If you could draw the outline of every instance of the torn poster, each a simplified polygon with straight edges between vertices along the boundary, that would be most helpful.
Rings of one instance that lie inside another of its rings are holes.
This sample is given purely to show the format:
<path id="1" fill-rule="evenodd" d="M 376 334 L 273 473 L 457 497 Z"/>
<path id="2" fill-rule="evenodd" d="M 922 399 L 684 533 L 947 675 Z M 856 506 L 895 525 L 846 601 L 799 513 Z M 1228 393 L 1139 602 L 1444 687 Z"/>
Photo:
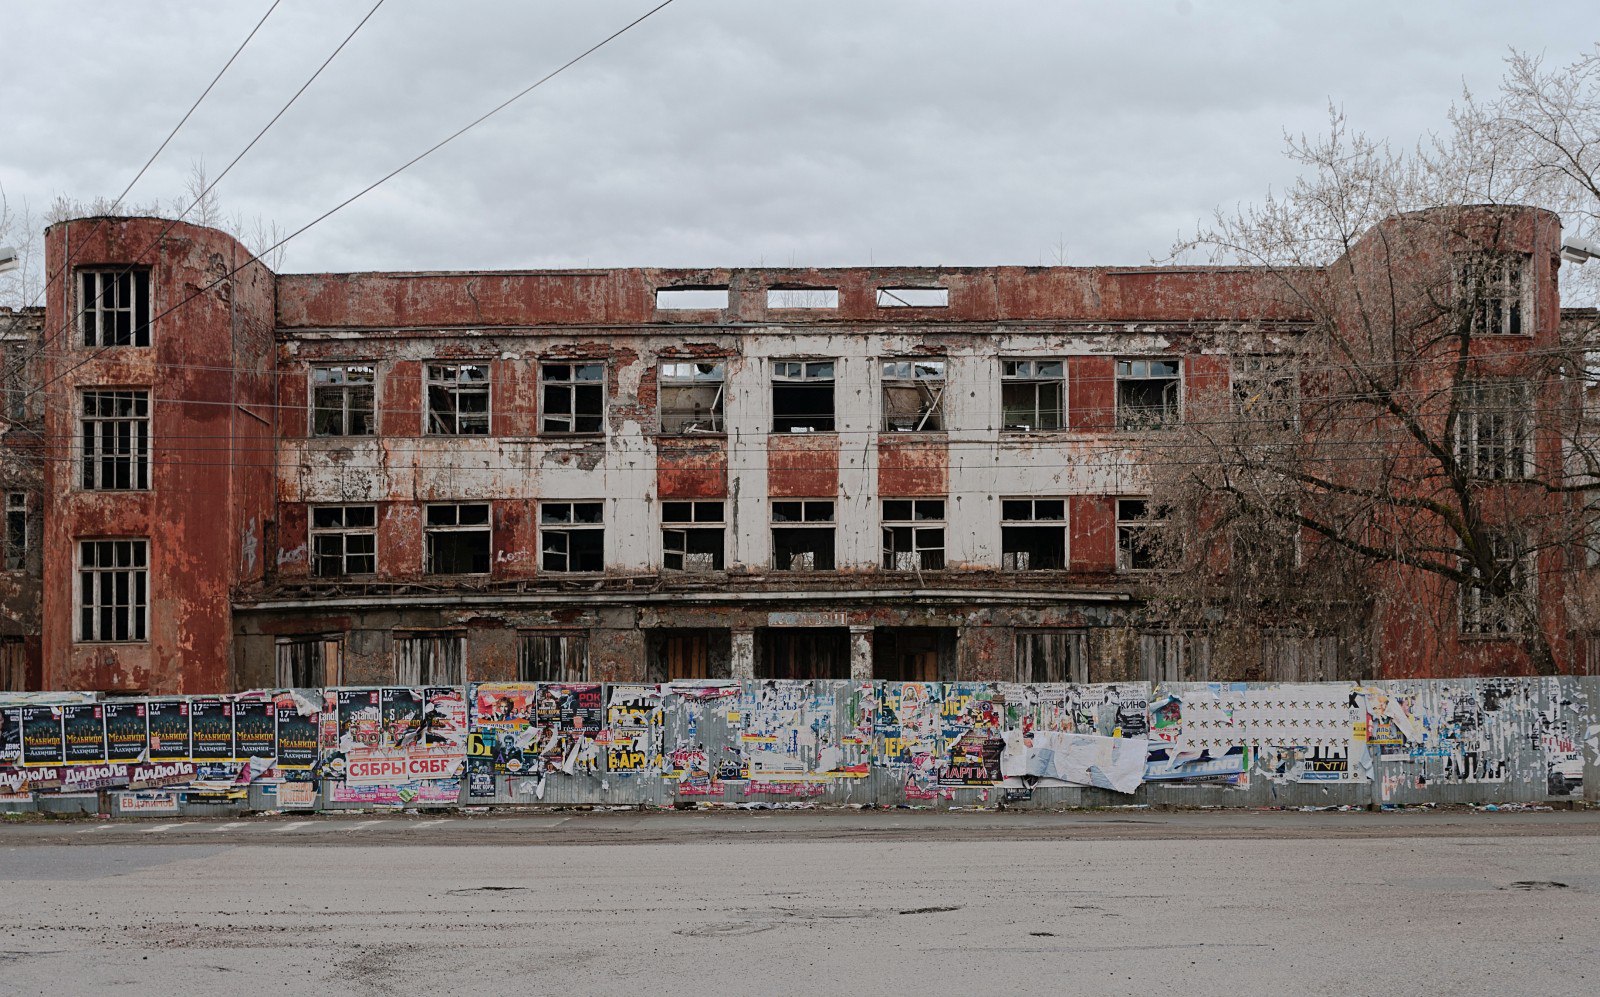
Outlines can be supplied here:
<path id="1" fill-rule="evenodd" d="M 1050 779 L 1073 785 L 1098 787 L 1125 794 L 1134 793 L 1143 781 L 1148 745 L 1146 738 L 1128 738 L 1046 731 L 1025 735 L 1018 729 L 1004 732 L 1005 747 L 1000 759 L 1001 774 L 1008 778 Z"/>

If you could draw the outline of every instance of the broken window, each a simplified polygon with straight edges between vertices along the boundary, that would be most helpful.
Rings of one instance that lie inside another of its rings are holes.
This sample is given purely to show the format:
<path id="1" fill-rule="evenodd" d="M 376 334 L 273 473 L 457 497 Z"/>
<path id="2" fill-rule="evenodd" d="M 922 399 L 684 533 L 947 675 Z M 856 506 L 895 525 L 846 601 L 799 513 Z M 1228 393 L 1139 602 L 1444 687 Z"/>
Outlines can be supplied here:
<path id="1" fill-rule="evenodd" d="M 904 307 L 927 308 L 942 308 L 948 306 L 948 289 L 941 287 L 879 287 L 876 292 L 876 303 L 878 308 L 900 308 Z"/>
<path id="2" fill-rule="evenodd" d="M 301 637 L 278 638 L 276 644 L 276 685 L 281 688 L 303 689 L 336 686 L 342 683 L 343 638 L 316 635 Z"/>
<path id="3" fill-rule="evenodd" d="M 147 638 L 148 575 L 148 540 L 88 540 L 80 542 L 79 591 L 79 640 L 86 642 L 144 642 Z"/>
<path id="4" fill-rule="evenodd" d="M 833 360 L 778 360 L 773 363 L 772 388 L 774 423 L 773 431 L 777 433 L 806 432 L 828 432 L 834 430 L 834 390 L 835 364 Z"/>
<path id="5" fill-rule="evenodd" d="M 1039 570 L 1062 570 L 1066 568 L 1066 503 L 1064 499 L 1002 498 L 1002 569 L 1016 571 Z"/>
<path id="6" fill-rule="evenodd" d="M 605 571 L 604 547 L 603 502 L 544 502 L 540 504 L 541 566 L 543 571 L 569 573 Z"/>
<path id="7" fill-rule="evenodd" d="M 490 507 L 487 503 L 427 505 L 426 509 L 425 538 L 426 572 L 432 574 L 488 574 L 490 570 L 491 548 Z"/>
<path id="8" fill-rule="evenodd" d="M 914 571 L 943 569 L 945 565 L 945 501 L 941 499 L 884 499 L 882 505 L 883 568 L 891 570 Z"/>
<path id="9" fill-rule="evenodd" d="M 725 367 L 722 361 L 666 361 L 661 363 L 659 375 L 659 396 L 661 431 L 665 434 L 719 434 L 724 432 L 723 418 L 725 382 Z"/>
<path id="10" fill-rule="evenodd" d="M 4 418 L 14 422 L 22 422 L 28 418 L 28 401 L 30 393 L 27 383 L 27 358 L 18 351 L 16 357 L 0 354 L 0 389 L 4 395 Z"/>
<path id="11" fill-rule="evenodd" d="M 23 493 L 7 493 L 6 498 L 6 524 L 4 548 L 4 569 L 10 571 L 22 570 L 26 568 L 29 544 L 29 524 L 27 494 Z"/>
<path id="12" fill-rule="evenodd" d="M 376 507 L 372 505 L 316 506 L 311 511 L 310 538 L 313 575 L 317 577 L 335 577 L 372 574 L 376 572 Z"/>
<path id="13" fill-rule="evenodd" d="M 1065 427 L 1065 365 L 1063 360 L 1041 360 L 1019 359 L 1002 361 L 1002 425 L 1005 430 L 1020 431 L 1059 430 Z"/>
<path id="14" fill-rule="evenodd" d="M 721 571 L 724 567 L 724 501 L 669 501 L 662 503 L 663 542 L 663 567 L 669 570 L 694 572 Z"/>
<path id="15" fill-rule="evenodd" d="M 1457 392 L 1458 404 L 1456 428 L 1457 458 L 1466 474 L 1480 479 L 1501 480 L 1521 479 L 1527 475 L 1531 446 L 1529 416 L 1531 406 L 1529 385 L 1519 381 L 1486 381 L 1461 385 Z"/>
<path id="16" fill-rule="evenodd" d="M 1021 631 L 1016 634 L 1014 681 L 1026 684 L 1051 683 L 1086 683 L 1090 681 L 1088 665 L 1088 633 L 1083 630 L 1047 630 L 1043 631 Z"/>
<path id="17" fill-rule="evenodd" d="M 1299 375 L 1297 365 L 1293 357 L 1263 355 L 1242 355 L 1233 358 L 1231 386 L 1235 414 L 1253 422 L 1278 424 L 1286 428 L 1296 427 L 1299 417 Z"/>
<path id="18" fill-rule="evenodd" d="M 582 631 L 528 631 L 520 634 L 518 644 L 518 682 L 551 682 L 564 683 L 589 681 L 589 643 L 587 633 Z"/>
<path id="19" fill-rule="evenodd" d="M 0 691 L 24 691 L 26 687 L 26 667 L 25 644 L 22 636 L 0 636 Z"/>
<path id="20" fill-rule="evenodd" d="M 1524 330 L 1523 316 L 1525 309 L 1525 274 L 1529 258 L 1527 254 L 1499 252 L 1459 253 L 1456 259 L 1456 285 L 1462 303 L 1468 309 L 1471 333 L 1477 335 L 1521 335 Z"/>
<path id="21" fill-rule="evenodd" d="M 1485 536 L 1490 567 L 1482 568 L 1472 558 L 1461 558 L 1461 570 L 1469 579 L 1460 586 L 1461 631 L 1465 634 L 1487 636 L 1512 635 L 1522 633 L 1532 617 L 1536 590 L 1536 553 L 1527 549 L 1518 536 L 1506 531 L 1489 531 Z"/>
<path id="22" fill-rule="evenodd" d="M 341 365 L 313 367 L 313 436 L 365 436 L 374 434 L 376 426 L 374 405 L 375 369 L 372 365 Z"/>
<path id="23" fill-rule="evenodd" d="M 830 500 L 792 500 L 771 502 L 773 569 L 785 571 L 825 571 L 835 569 L 835 553 L 834 502 Z"/>
<path id="24" fill-rule="evenodd" d="M 942 399 L 945 387 L 945 361 L 941 359 L 918 359 L 914 360 L 887 360 L 882 363 L 882 389 L 883 429 L 887 432 L 938 432 L 943 430 L 942 415 Z"/>
<path id="25" fill-rule="evenodd" d="M 1139 649 L 1141 676 L 1144 681 L 1152 683 L 1173 682 L 1208 681 L 1210 673 L 1210 640 L 1202 636 L 1166 631 L 1147 631 L 1139 635 Z"/>
<path id="26" fill-rule="evenodd" d="M 1124 431 L 1156 430 L 1173 427 L 1181 417 L 1180 398 L 1180 362 L 1176 359 L 1138 359 L 1116 361 L 1117 429 Z"/>
<path id="27" fill-rule="evenodd" d="M 573 434 L 595 434 L 603 432 L 604 422 L 606 369 L 604 363 L 553 363 L 540 365 L 543 403 L 541 433 L 554 435 Z"/>
<path id="28" fill-rule="evenodd" d="M 396 632 L 394 639 L 395 680 L 398 685 L 415 687 L 433 685 L 461 685 L 465 683 L 466 635 L 460 631 Z"/>
<path id="29" fill-rule="evenodd" d="M 729 289 L 725 286 L 692 288 L 665 288 L 657 289 L 655 297 L 657 310 L 723 310 L 729 307 Z"/>
<path id="30" fill-rule="evenodd" d="M 130 346 L 145 347 L 150 346 L 150 283 L 148 269 L 131 270 L 84 270 L 79 272 L 79 329 L 84 347 Z"/>
<path id="31" fill-rule="evenodd" d="M 428 420 L 428 433 L 435 435 L 487 435 L 489 431 L 489 367 L 487 363 L 465 363 L 461 364 L 427 364 L 426 369 Z"/>
<path id="32" fill-rule="evenodd" d="M 777 287 L 769 289 L 767 293 L 767 309 L 834 309 L 838 307 L 838 288 L 804 287 L 796 287 Z"/>
<path id="33" fill-rule="evenodd" d="M 81 487 L 93 490 L 142 490 L 149 488 L 149 396 L 147 391 L 123 390 L 86 390 L 82 396 L 81 441 L 82 445 Z"/>
<path id="34" fill-rule="evenodd" d="M 1118 499 L 1116 505 L 1117 551 L 1117 570 L 1124 572 L 1154 570 L 1160 566 L 1156 552 L 1166 520 L 1154 514 L 1144 499 Z"/>

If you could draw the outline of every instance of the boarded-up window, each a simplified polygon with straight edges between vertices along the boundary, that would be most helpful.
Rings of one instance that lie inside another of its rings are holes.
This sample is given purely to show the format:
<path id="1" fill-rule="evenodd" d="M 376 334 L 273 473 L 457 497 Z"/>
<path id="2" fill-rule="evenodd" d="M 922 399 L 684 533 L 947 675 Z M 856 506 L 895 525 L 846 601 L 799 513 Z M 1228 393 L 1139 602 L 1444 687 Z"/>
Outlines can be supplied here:
<path id="1" fill-rule="evenodd" d="M 23 638 L 16 636 L 0 637 L 0 690 L 9 691 L 24 691 L 26 681 L 24 643 Z"/>
<path id="2" fill-rule="evenodd" d="M 1155 631 L 1139 634 L 1139 649 L 1141 676 L 1144 681 L 1155 683 L 1164 682 L 1209 681 L 1210 673 L 1210 643 L 1207 637 L 1171 632 Z"/>
<path id="3" fill-rule="evenodd" d="M 1089 674 L 1087 632 L 1082 630 L 1045 630 L 1019 632 L 1016 636 L 1015 682 L 1024 683 L 1085 683 L 1091 681 Z"/>
<path id="4" fill-rule="evenodd" d="M 394 641 L 395 675 L 397 684 L 412 686 L 427 685 L 463 685 L 466 677 L 465 661 L 466 635 L 458 631 L 396 633 Z"/>
<path id="5" fill-rule="evenodd" d="M 589 668 L 589 643 L 587 633 L 579 631 L 551 631 L 547 632 L 526 632 L 520 635 L 518 649 L 518 680 L 525 682 L 588 682 Z"/>
<path id="6" fill-rule="evenodd" d="M 339 685 L 342 681 L 343 641 L 340 637 L 318 636 L 279 638 L 276 648 L 276 685 L 281 688 L 313 688 Z"/>

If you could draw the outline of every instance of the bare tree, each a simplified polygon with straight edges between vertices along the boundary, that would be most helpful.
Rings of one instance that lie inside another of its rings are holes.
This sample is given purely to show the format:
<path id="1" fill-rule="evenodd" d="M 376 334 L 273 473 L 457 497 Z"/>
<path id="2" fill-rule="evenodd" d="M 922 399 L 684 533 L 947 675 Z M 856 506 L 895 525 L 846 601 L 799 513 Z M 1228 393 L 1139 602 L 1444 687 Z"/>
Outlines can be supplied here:
<path id="1" fill-rule="evenodd" d="M 1159 449 L 1146 516 L 1167 541 L 1145 554 L 1165 569 L 1152 585 L 1152 606 L 1162 615 L 1249 647 L 1292 633 L 1382 631 L 1389 654 L 1472 654 L 1468 668 L 1514 668 L 1517 652 L 1540 674 L 1556 672 L 1571 632 L 1592 626 L 1563 610 L 1593 538 L 1594 440 L 1580 418 L 1584 358 L 1593 329 L 1554 330 L 1548 268 L 1563 220 L 1570 231 L 1593 232 L 1600 202 L 1596 158 L 1600 150 L 1600 70 L 1593 54 L 1556 73 L 1514 53 L 1500 95 L 1484 103 L 1468 95 L 1451 111 L 1449 130 L 1404 153 L 1352 130 L 1336 109 L 1325 137 L 1289 137 L 1288 154 L 1303 174 L 1288 190 L 1233 213 L 1221 211 L 1173 251 L 1206 253 L 1213 262 L 1264 268 L 1272 280 L 1247 320 L 1216 334 L 1215 350 L 1233 358 L 1229 386 L 1192 396 L 1185 424 Z"/>

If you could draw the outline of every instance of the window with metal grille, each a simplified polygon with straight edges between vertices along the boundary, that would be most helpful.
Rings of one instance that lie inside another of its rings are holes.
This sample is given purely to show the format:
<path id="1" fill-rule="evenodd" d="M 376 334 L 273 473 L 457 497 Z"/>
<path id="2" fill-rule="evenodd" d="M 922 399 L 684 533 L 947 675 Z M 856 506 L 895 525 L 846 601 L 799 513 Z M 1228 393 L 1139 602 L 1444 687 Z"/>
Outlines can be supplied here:
<path id="1" fill-rule="evenodd" d="M 1001 505 L 1002 570 L 1063 570 L 1067 567 L 1066 502 L 1060 498 L 1003 498 Z"/>
<path id="2" fill-rule="evenodd" d="M 316 688 L 341 684 L 344 642 L 341 637 L 315 635 L 299 637 L 278 638 L 276 644 L 276 684 L 281 688 Z"/>
<path id="3" fill-rule="evenodd" d="M 487 503 L 427 505 L 426 509 L 425 542 L 426 572 L 433 574 L 489 574 L 491 555 L 490 507 Z"/>
<path id="4" fill-rule="evenodd" d="M 466 635 L 459 631 L 437 631 L 433 632 L 397 632 L 394 636 L 395 677 L 398 684 L 408 686 L 437 685 L 464 685 L 466 678 Z"/>
<path id="5" fill-rule="evenodd" d="M 79 270 L 79 302 L 78 327 L 84 347 L 126 346 L 145 347 L 150 346 L 150 278 L 148 269 Z"/>
<path id="6" fill-rule="evenodd" d="M 1043 630 L 1039 631 L 1021 631 L 1016 634 L 1015 645 L 1016 650 L 1014 676 L 1016 682 L 1029 684 L 1046 683 L 1086 683 L 1090 681 L 1088 663 L 1088 633 L 1083 630 Z"/>
<path id="7" fill-rule="evenodd" d="M 1181 369 L 1179 360 L 1166 358 L 1120 360 L 1116 361 L 1116 385 L 1117 429 L 1124 431 L 1136 431 L 1166 429 L 1175 426 L 1181 417 Z"/>
<path id="8" fill-rule="evenodd" d="M 776 571 L 810 571 L 835 570 L 835 556 L 834 502 L 830 500 L 807 500 L 775 501 L 771 503 L 772 566 Z"/>
<path id="9" fill-rule="evenodd" d="M 372 505 L 349 505 L 345 506 L 320 506 L 312 508 L 310 532 L 313 574 L 317 577 L 335 577 L 376 573 L 376 507 Z"/>
<path id="10" fill-rule="evenodd" d="M 1512 480 L 1524 478 L 1529 473 L 1530 443 L 1530 385 L 1519 381 L 1486 381 L 1461 385 L 1459 389 L 1456 428 L 1458 460 L 1466 474 L 1476 478 L 1495 480 Z"/>
<path id="11" fill-rule="evenodd" d="M 723 422 L 725 379 L 725 366 L 723 362 L 691 361 L 665 361 L 660 364 L 658 384 L 661 432 L 665 434 L 720 434 L 725 431 Z"/>
<path id="12" fill-rule="evenodd" d="M 831 432 L 834 428 L 835 410 L 834 406 L 835 362 L 831 360 L 778 360 L 773 362 L 772 385 L 773 433 L 810 432 Z"/>
<path id="13" fill-rule="evenodd" d="M 663 542 L 663 568 L 677 571 L 720 571 L 724 569 L 725 531 L 725 503 L 721 501 L 669 501 L 662 503 Z"/>
<path id="14" fill-rule="evenodd" d="M 82 416 L 80 421 L 81 457 L 81 486 L 91 490 L 141 490 L 149 488 L 149 394 L 142 390 L 96 390 L 82 392 Z"/>
<path id="15" fill-rule="evenodd" d="M 1264 355 L 1243 355 L 1232 358 L 1231 390 L 1235 415 L 1256 423 L 1281 425 L 1289 429 L 1297 426 L 1299 419 L 1299 375 L 1297 362 L 1291 357 Z"/>
<path id="16" fill-rule="evenodd" d="M 1001 388 L 1002 424 L 1005 430 L 1021 432 L 1059 430 L 1065 427 L 1065 362 L 1058 359 L 1016 359 L 1002 361 L 1002 383 Z"/>
<path id="17" fill-rule="evenodd" d="M 1117 570 L 1125 572 L 1154 570 L 1160 566 L 1156 552 L 1166 520 L 1158 514 L 1154 514 L 1144 499 L 1118 499 L 1116 505 L 1117 551 Z"/>
<path id="18" fill-rule="evenodd" d="M 1491 531 L 1485 534 L 1489 565 L 1481 566 L 1476 559 L 1462 558 L 1459 565 L 1469 580 L 1459 585 L 1461 633 L 1478 636 L 1509 636 L 1524 633 L 1533 617 L 1537 584 L 1536 553 L 1528 550 L 1520 538 L 1507 531 Z"/>
<path id="19" fill-rule="evenodd" d="M 945 565 L 945 501 L 941 499 L 884 499 L 882 503 L 882 544 L 883 568 L 891 570 L 913 571 L 942 569 Z"/>
<path id="20" fill-rule="evenodd" d="M 487 435 L 489 431 L 490 403 L 490 369 L 488 363 L 465 363 L 451 364 L 431 363 L 426 366 L 426 390 L 428 413 L 428 433 L 434 435 Z"/>
<path id="21" fill-rule="evenodd" d="M 606 369 L 604 363 L 554 363 L 540 365 L 543 403 L 541 433 L 553 435 L 597 434 L 604 432 L 605 388 Z"/>
<path id="22" fill-rule="evenodd" d="M 529 631 L 519 635 L 518 652 L 518 680 L 524 682 L 586 682 L 589 675 L 589 645 L 587 633 L 578 631 Z"/>
<path id="23" fill-rule="evenodd" d="M 79 541 L 79 620 L 78 639 L 83 642 L 143 642 L 147 639 L 148 586 L 147 541 L 143 539 Z"/>
<path id="24" fill-rule="evenodd" d="M 540 502 L 541 570 L 559 573 L 600 572 L 605 570 L 603 501 L 587 502 Z"/>
<path id="25" fill-rule="evenodd" d="M 24 570 L 27 565 L 30 538 L 27 494 L 23 493 L 6 493 L 6 524 L 4 554 L 4 568 L 9 571 Z"/>
<path id="26" fill-rule="evenodd" d="M 313 436 L 369 436 L 376 432 L 375 403 L 375 368 L 371 365 L 316 366 L 312 371 L 313 387 Z"/>
<path id="27" fill-rule="evenodd" d="M 1474 252 L 1458 254 L 1456 258 L 1456 286 L 1460 304 L 1468 311 L 1471 333 L 1475 335 L 1522 335 L 1525 330 L 1524 316 L 1527 306 L 1525 276 L 1530 257 L 1526 254 L 1502 252 Z"/>
<path id="28" fill-rule="evenodd" d="M 909 360 L 886 360 L 882 362 L 881 388 L 883 415 L 883 431 L 888 432 L 943 432 L 942 401 L 945 389 L 946 362 L 942 359 L 913 359 Z"/>

